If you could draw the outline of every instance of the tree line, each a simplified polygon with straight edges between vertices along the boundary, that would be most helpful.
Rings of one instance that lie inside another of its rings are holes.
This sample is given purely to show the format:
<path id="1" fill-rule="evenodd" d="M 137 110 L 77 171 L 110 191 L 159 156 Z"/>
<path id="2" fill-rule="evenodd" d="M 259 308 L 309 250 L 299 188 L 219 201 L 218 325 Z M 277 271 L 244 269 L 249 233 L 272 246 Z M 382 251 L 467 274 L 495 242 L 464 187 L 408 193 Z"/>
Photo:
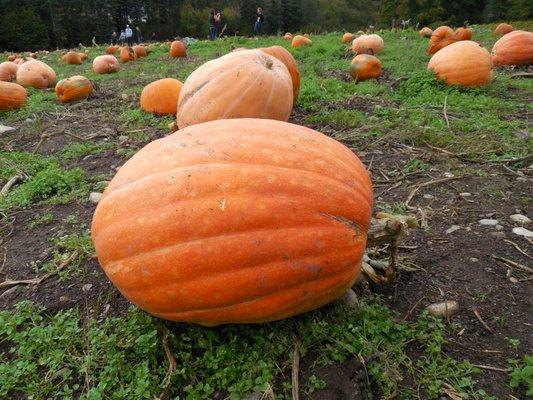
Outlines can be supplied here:
<path id="1" fill-rule="evenodd" d="M 153 38 L 161 40 L 187 36 L 205 39 L 209 31 L 209 10 L 214 9 L 221 12 L 224 35 L 251 35 L 257 6 L 263 7 L 265 17 L 263 31 L 266 35 L 287 32 L 320 32 L 338 30 L 356 31 L 370 26 L 381 27 L 399 26 L 402 20 L 410 20 L 411 25 L 434 25 L 447 24 L 457 26 L 467 23 L 476 23 L 530 19 L 533 15 L 533 2 L 529 0 L 462 0 L 458 1 L 436 0 L 298 0 L 182 0 L 0 0 L 0 50 L 18 51 L 52 48 L 69 48 L 79 44 L 90 45 L 93 39 L 98 43 L 109 43 L 113 31 L 119 32 L 128 24 L 141 30 L 144 38 Z"/>

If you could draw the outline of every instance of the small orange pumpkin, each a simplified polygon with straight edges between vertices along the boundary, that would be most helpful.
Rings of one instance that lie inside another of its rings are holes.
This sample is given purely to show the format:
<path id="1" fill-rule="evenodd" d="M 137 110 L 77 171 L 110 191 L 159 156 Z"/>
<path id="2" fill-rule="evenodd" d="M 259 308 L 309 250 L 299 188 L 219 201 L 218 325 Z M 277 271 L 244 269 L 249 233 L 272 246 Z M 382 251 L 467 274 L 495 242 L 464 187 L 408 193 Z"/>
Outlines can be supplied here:
<path id="1" fill-rule="evenodd" d="M 18 57 L 17 56 L 12 54 L 13 55 L 9 55 L 7 59 L 7 61 L 12 61 L 10 62 L 16 61 L 14 60 Z"/>
<path id="2" fill-rule="evenodd" d="M 122 63 L 126 63 L 137 59 L 137 57 L 134 51 L 131 47 L 127 46 L 126 46 L 121 49 L 120 54 L 120 58 Z"/>
<path id="3" fill-rule="evenodd" d="M 461 27 L 457 29 L 456 28 L 455 34 L 456 38 L 461 41 L 462 40 L 471 40 L 473 33 L 471 29 L 466 27 Z"/>
<path id="4" fill-rule="evenodd" d="M 108 277 L 126 298 L 153 315 L 170 320 L 196 323 L 208 326 L 230 323 L 261 323 L 285 318 L 317 308 L 342 296 L 354 283 L 359 275 L 370 223 L 373 198 L 369 174 L 357 156 L 342 144 L 314 130 L 280 121 L 255 119 L 233 119 L 197 124 L 148 144 L 122 166 L 105 190 L 93 216 L 91 233 L 99 262 Z"/>
<path id="5" fill-rule="evenodd" d="M 120 65 L 116 57 L 112 55 L 104 55 L 98 56 L 93 60 L 93 69 L 95 73 L 100 74 L 112 73 L 116 72 L 120 70 Z"/>
<path id="6" fill-rule="evenodd" d="M 146 48 L 142 45 L 138 45 L 133 47 L 133 50 L 137 58 L 146 57 L 148 54 L 148 52 Z"/>
<path id="7" fill-rule="evenodd" d="M 185 127 L 203 122 L 220 119 L 254 117 L 287 121 L 291 113 L 293 105 L 293 83 L 289 72 L 283 63 L 277 59 L 259 50 L 243 50 L 237 52 L 233 52 L 206 63 L 193 72 L 186 80 L 180 94 L 178 103 L 177 122 L 180 129 Z"/>
<path id="8" fill-rule="evenodd" d="M 522 65 L 533 64 L 533 32 L 517 30 L 506 34 L 495 43 L 492 50 L 492 57 L 494 64 L 499 66 L 506 65 Z"/>
<path id="9" fill-rule="evenodd" d="M 450 27 L 446 26 L 439 26 L 433 33 L 430 39 L 428 50 L 428 54 L 434 54 L 441 49 L 459 40 L 455 35 L 455 33 Z"/>
<path id="10" fill-rule="evenodd" d="M 40 89 L 48 88 L 54 86 L 56 82 L 56 73 L 52 68 L 43 62 L 38 60 L 31 60 L 22 64 L 17 71 L 17 83 L 25 87 L 32 87 Z"/>
<path id="11" fill-rule="evenodd" d="M 352 51 L 358 54 L 376 54 L 384 50 L 384 41 L 379 35 L 375 34 L 364 34 L 352 40 Z"/>
<path id="12" fill-rule="evenodd" d="M 422 37 L 429 38 L 432 36 L 433 30 L 428 27 L 424 27 L 419 31 L 419 35 Z"/>
<path id="13" fill-rule="evenodd" d="M 343 34 L 342 39 L 342 43 L 349 43 L 353 41 L 354 39 L 354 35 L 351 33 L 347 32 Z"/>
<path id="14" fill-rule="evenodd" d="M 357 54 L 353 59 L 350 66 L 350 75 L 357 81 L 362 81 L 370 79 L 376 79 L 381 76 L 382 64 L 380 60 L 376 57 L 372 55 L 368 54 Z"/>
<path id="15" fill-rule="evenodd" d="M 82 60 L 79 54 L 80 53 L 70 51 L 65 54 L 62 58 L 65 63 L 69 65 L 78 65 L 82 64 Z"/>
<path id="16" fill-rule="evenodd" d="M 82 76 L 73 76 L 73 77 L 61 80 L 57 84 L 55 88 L 56 97 L 57 96 L 61 103 L 66 103 L 85 99 L 91 94 L 93 90 L 93 86 L 90 80 Z"/>
<path id="17" fill-rule="evenodd" d="M 300 74 L 297 62 L 290 52 L 284 48 L 280 46 L 272 46 L 265 48 L 258 49 L 276 58 L 282 62 L 287 68 L 291 77 L 293 85 L 293 89 L 294 103 L 296 103 L 299 94 L 300 86 L 301 81 Z"/>
<path id="18" fill-rule="evenodd" d="M 165 78 L 153 82 L 144 87 L 141 94 L 140 103 L 141 108 L 147 112 L 154 113 L 160 115 L 172 115 L 177 113 L 177 108 L 178 100 L 183 83 L 178 80 L 171 78 Z"/>
<path id="19" fill-rule="evenodd" d="M 27 92 L 25 88 L 18 84 L 9 82 L 0 81 L 0 110 L 7 110 L 16 109 L 20 108 L 26 104 L 27 98 Z"/>
<path id="20" fill-rule="evenodd" d="M 106 48 L 108 49 L 106 50 L 107 54 L 112 55 L 114 55 L 117 51 L 119 48 L 120 47 L 116 45 L 112 45 Z"/>
<path id="21" fill-rule="evenodd" d="M 490 53 L 476 42 L 466 40 L 453 43 L 438 51 L 429 61 L 428 68 L 434 71 L 441 80 L 448 84 L 469 87 L 476 87 L 488 85 L 493 80 L 492 62 Z"/>
<path id="22" fill-rule="evenodd" d="M 19 65 L 14 63 L 15 62 L 8 61 L 0 63 L 0 81 L 13 82 L 17 81 L 16 80 L 16 74 L 19 67 Z"/>
<path id="23" fill-rule="evenodd" d="M 86 53 L 80 52 L 78 54 L 82 62 L 86 61 L 88 56 Z"/>
<path id="24" fill-rule="evenodd" d="M 175 58 L 182 57 L 186 57 L 187 55 L 187 50 L 185 45 L 182 41 L 176 40 L 171 43 L 170 52 L 171 57 Z"/>
<path id="25" fill-rule="evenodd" d="M 513 31 L 514 29 L 512 25 L 505 23 L 500 23 L 495 29 L 494 34 L 499 35 L 504 35 Z"/>
<path id="26" fill-rule="evenodd" d="M 290 40 L 294 37 L 293 36 L 290 32 L 288 32 L 284 35 L 283 39 L 286 40 Z"/>
<path id="27" fill-rule="evenodd" d="M 311 39 L 308 38 L 308 37 L 300 35 L 297 35 L 293 37 L 291 45 L 292 48 L 297 48 L 303 46 L 311 45 L 312 43 Z"/>

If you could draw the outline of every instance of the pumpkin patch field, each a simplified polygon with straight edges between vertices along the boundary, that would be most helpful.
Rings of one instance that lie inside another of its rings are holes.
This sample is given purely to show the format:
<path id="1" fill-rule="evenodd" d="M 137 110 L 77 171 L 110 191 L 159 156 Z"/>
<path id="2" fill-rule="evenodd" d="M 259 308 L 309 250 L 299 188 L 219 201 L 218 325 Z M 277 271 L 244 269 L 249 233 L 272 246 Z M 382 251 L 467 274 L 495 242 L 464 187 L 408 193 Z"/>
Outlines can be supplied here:
<path id="1" fill-rule="evenodd" d="M 0 53 L 0 398 L 4 399 L 484 399 L 525 399 L 533 395 L 533 263 L 533 134 L 532 21 L 513 21 L 511 33 L 494 32 L 498 24 L 378 31 L 365 34 L 296 32 L 260 38 L 230 37 L 213 41 L 149 43 L 132 49 L 101 46 L 25 54 Z"/>

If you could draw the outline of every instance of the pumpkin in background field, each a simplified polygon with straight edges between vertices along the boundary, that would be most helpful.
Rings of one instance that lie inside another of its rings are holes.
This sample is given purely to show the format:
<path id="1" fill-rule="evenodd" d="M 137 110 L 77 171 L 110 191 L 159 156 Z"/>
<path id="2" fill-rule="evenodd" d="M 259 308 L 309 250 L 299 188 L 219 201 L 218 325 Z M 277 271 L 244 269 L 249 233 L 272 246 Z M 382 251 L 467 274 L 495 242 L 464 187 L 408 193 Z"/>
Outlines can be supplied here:
<path id="1" fill-rule="evenodd" d="M 77 65 L 82 64 L 82 60 L 79 54 L 80 53 L 69 51 L 62 58 L 65 63 L 69 65 Z"/>
<path id="2" fill-rule="evenodd" d="M 20 108 L 26 104 L 27 98 L 27 92 L 25 88 L 18 84 L 9 82 L 0 81 L 0 110 L 7 110 L 16 109 Z"/>
<path id="3" fill-rule="evenodd" d="M 522 65 L 533 64 L 533 32 L 530 32 L 517 30 L 506 34 L 495 43 L 492 50 L 492 57 L 494 64 L 499 66 L 506 65 Z"/>
<path id="4" fill-rule="evenodd" d="M 293 36 L 291 33 L 287 32 L 284 36 L 284 38 L 283 36 L 284 40 L 290 40 L 294 37 Z"/>
<path id="5" fill-rule="evenodd" d="M 363 81 L 369 79 L 375 79 L 381 76 L 382 66 L 381 61 L 376 57 L 372 55 L 366 54 L 359 54 L 354 57 L 351 63 L 350 70 L 350 74 L 355 80 L 359 81 Z"/>
<path id="6" fill-rule="evenodd" d="M 312 43 L 311 39 L 310 39 L 307 37 L 301 35 L 297 35 L 293 37 L 291 45 L 292 48 L 297 48 L 303 46 L 311 45 Z"/>
<path id="7" fill-rule="evenodd" d="M 187 50 L 185 45 L 182 41 L 176 40 L 171 43 L 170 52 L 171 57 L 175 58 L 182 57 L 186 57 L 187 55 Z"/>
<path id="8" fill-rule="evenodd" d="M 13 62 L 18 65 L 21 65 L 25 63 L 26 61 L 25 59 L 21 58 L 15 58 L 15 60 Z"/>
<path id="9" fill-rule="evenodd" d="M 180 94 L 178 103 L 177 122 L 180 129 L 187 126 L 218 119 L 239 118 L 261 118 L 288 121 L 293 105 L 293 83 L 289 72 L 283 63 L 277 59 L 259 50 L 243 50 L 237 52 L 233 52 L 206 63 L 193 72 L 186 80 Z"/>
<path id="10" fill-rule="evenodd" d="M 16 61 L 14 60 L 18 57 L 15 55 L 9 55 L 7 59 L 7 61 L 12 61 L 10 62 Z"/>
<path id="11" fill-rule="evenodd" d="M 428 51 L 429 54 L 434 54 L 441 49 L 449 45 L 458 41 L 458 39 L 455 35 L 455 33 L 450 27 L 446 26 L 440 26 L 434 31 L 430 39 Z"/>
<path id="12" fill-rule="evenodd" d="M 314 130 L 280 121 L 253 119 L 217 120 L 195 125 L 148 144 L 122 166 L 105 190 L 94 214 L 91 232 L 98 260 L 109 278 L 126 298 L 149 313 L 165 319 L 214 326 L 227 323 L 259 323 L 282 319 L 318 308 L 342 296 L 355 282 L 360 272 L 372 210 L 372 186 L 368 173 L 358 157 L 342 144 Z"/>
<path id="13" fill-rule="evenodd" d="M 422 37 L 428 38 L 431 37 L 431 36 L 433 32 L 429 27 L 424 27 L 419 31 L 419 35 Z"/>
<path id="14" fill-rule="evenodd" d="M 174 115 L 177 111 L 178 100 L 183 83 L 173 78 L 165 78 L 151 83 L 144 87 L 141 94 L 140 103 L 142 109 L 148 112 L 160 115 Z"/>
<path id="15" fill-rule="evenodd" d="M 354 39 L 354 35 L 351 33 L 347 32 L 343 34 L 342 39 L 342 43 L 349 43 L 353 41 Z"/>
<path id="16" fill-rule="evenodd" d="M 54 86 L 56 82 L 56 75 L 54 70 L 46 64 L 38 60 L 31 60 L 23 63 L 19 68 L 17 72 L 17 83 L 25 87 L 33 87 L 39 89 L 49 88 Z"/>
<path id="17" fill-rule="evenodd" d="M 146 57 L 148 54 L 148 52 L 146 48 L 142 45 L 138 45 L 133 47 L 133 50 L 137 58 Z"/>
<path id="18" fill-rule="evenodd" d="M 368 35 L 364 34 L 352 40 L 352 51 L 358 54 L 376 54 L 384 50 L 384 41 L 379 35 L 375 34 L 370 34 Z"/>
<path id="19" fill-rule="evenodd" d="M 461 41 L 462 40 L 471 40 L 473 33 L 471 29 L 466 27 L 461 27 L 457 29 L 456 28 L 455 34 L 456 38 Z"/>
<path id="20" fill-rule="evenodd" d="M 93 86 L 90 80 L 82 76 L 73 76 L 73 77 L 59 81 L 55 88 L 56 97 L 57 96 L 61 103 L 66 103 L 79 100 L 82 100 L 86 98 L 91 94 L 93 90 Z"/>
<path id="21" fill-rule="evenodd" d="M 11 82 L 15 82 L 16 80 L 16 74 L 19 67 L 19 65 L 14 63 L 15 62 L 8 61 L 0 63 L 0 81 Z"/>
<path id="22" fill-rule="evenodd" d="M 118 61 L 116 57 L 112 55 L 103 55 L 101 56 L 97 56 L 93 61 L 93 69 L 95 73 L 100 74 L 112 73 L 116 72 L 120 70 L 120 66 Z"/>
<path id="23" fill-rule="evenodd" d="M 122 63 L 126 63 L 137 59 L 137 57 L 135 53 L 131 47 L 127 46 L 124 46 L 120 51 L 120 58 Z"/>
<path id="24" fill-rule="evenodd" d="M 86 61 L 88 56 L 86 53 L 79 52 L 78 54 L 82 62 Z"/>
<path id="25" fill-rule="evenodd" d="M 471 41 L 457 41 L 459 42 L 453 43 L 434 54 L 427 67 L 436 73 L 439 79 L 443 80 L 446 84 L 463 86 L 468 87 L 476 87 L 488 85 L 493 79 L 492 63 L 491 56 L 488 51 L 475 42 Z"/>
<path id="26" fill-rule="evenodd" d="M 30 52 L 28 57 L 30 58 L 37 59 L 37 54 L 33 52 L 31 54 Z"/>
<path id="27" fill-rule="evenodd" d="M 108 49 L 106 50 L 107 54 L 112 55 L 114 55 L 119 48 L 119 46 L 112 45 L 106 48 Z"/>
<path id="28" fill-rule="evenodd" d="M 500 23 L 495 29 L 494 33 L 497 35 L 504 35 L 513 31 L 514 29 L 510 24 L 504 23 Z"/>
<path id="29" fill-rule="evenodd" d="M 293 102 L 296 103 L 299 94 L 301 78 L 297 62 L 290 52 L 284 48 L 280 46 L 273 46 L 265 48 L 258 49 L 276 58 L 282 62 L 287 68 L 291 77 L 293 85 Z"/>

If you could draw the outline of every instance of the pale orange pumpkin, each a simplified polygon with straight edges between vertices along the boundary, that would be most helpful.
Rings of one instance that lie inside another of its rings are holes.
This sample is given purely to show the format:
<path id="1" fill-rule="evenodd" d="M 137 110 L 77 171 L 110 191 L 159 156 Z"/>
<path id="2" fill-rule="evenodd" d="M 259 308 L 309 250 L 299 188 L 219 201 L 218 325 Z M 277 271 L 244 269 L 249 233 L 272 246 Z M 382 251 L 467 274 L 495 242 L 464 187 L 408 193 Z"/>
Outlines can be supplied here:
<path id="1" fill-rule="evenodd" d="M 148 144 L 122 166 L 105 190 L 93 216 L 91 233 L 99 262 L 110 280 L 126 298 L 146 311 L 161 318 L 212 326 L 228 323 L 261 323 L 285 318 L 315 309 L 342 296 L 354 283 L 359 275 L 370 223 L 373 198 L 369 175 L 358 157 L 341 143 L 308 128 L 274 120 L 235 119 L 214 121 L 192 126 Z"/>
<path id="2" fill-rule="evenodd" d="M 470 41 L 459 41 L 449 45 L 435 53 L 429 62 L 428 67 L 436 73 L 439 79 L 443 80 L 446 84 L 463 86 L 468 87 L 476 87 L 488 85 L 493 80 L 492 62 L 490 53 L 476 42 Z"/>
<path id="3" fill-rule="evenodd" d="M 187 49 L 185 45 L 182 41 L 176 40 L 171 43 L 170 52 L 171 57 L 175 58 L 182 57 L 186 57 L 187 55 Z"/>
<path id="4" fill-rule="evenodd" d="M 40 89 L 48 88 L 54 86 L 56 82 L 56 72 L 49 66 L 41 61 L 32 59 L 31 61 L 27 61 L 21 65 L 17 71 L 17 83 L 25 87 L 32 87 Z"/>
<path id="5" fill-rule="evenodd" d="M 25 63 L 26 61 L 25 59 L 21 58 L 15 58 L 15 60 L 13 62 L 18 65 L 21 65 Z"/>
<path id="6" fill-rule="evenodd" d="M 383 51 L 384 47 L 384 41 L 379 35 L 375 34 L 364 34 L 352 40 L 352 51 L 358 54 L 369 54 L 373 55 Z"/>
<path id="7" fill-rule="evenodd" d="M 500 23 L 495 29 L 494 33 L 497 35 L 504 35 L 513 31 L 514 29 L 512 25 L 505 23 Z"/>
<path id="8" fill-rule="evenodd" d="M 14 63 L 15 62 L 8 61 L 0 63 L 0 81 L 12 82 L 16 82 L 16 74 L 19 67 L 19 65 Z"/>
<path id="9" fill-rule="evenodd" d="M 508 65 L 524 65 L 533 64 L 533 32 L 517 30 L 506 34 L 495 43 L 492 50 L 492 57 L 494 64 L 499 66 Z"/>
<path id="10" fill-rule="evenodd" d="M 82 64 L 82 60 L 79 54 L 80 53 L 70 51 L 65 54 L 62 58 L 65 63 L 69 65 L 78 65 Z"/>
<path id="11" fill-rule="evenodd" d="M 83 76 L 73 76 L 73 77 L 61 80 L 57 84 L 55 88 L 56 97 L 57 96 L 61 103 L 66 103 L 86 99 L 93 91 L 93 86 L 90 80 Z"/>
<path id="12" fill-rule="evenodd" d="M 180 129 L 187 126 L 218 119 L 239 118 L 247 117 L 273 119 L 288 121 L 293 105 L 293 83 L 289 72 L 283 63 L 277 59 L 259 50 L 244 50 L 237 52 L 233 52 L 206 63 L 196 70 L 187 78 L 181 91 L 178 103 L 177 122 Z"/>
<path id="13" fill-rule="evenodd" d="M 178 80 L 171 78 L 165 78 L 153 82 L 144 87 L 140 97 L 140 105 L 143 110 L 160 115 L 173 115 L 177 113 L 177 108 L 178 100 L 183 83 Z"/>
<path id="14" fill-rule="evenodd" d="M 458 40 L 471 40 L 473 33 L 471 29 L 466 27 L 461 27 L 457 29 L 456 28 L 455 35 Z"/>
<path id="15" fill-rule="evenodd" d="M 272 46 L 265 48 L 258 49 L 276 58 L 282 62 L 287 68 L 291 77 L 293 85 L 293 95 L 294 103 L 296 103 L 299 94 L 300 86 L 301 81 L 300 74 L 297 62 L 290 52 L 284 48 L 280 46 Z"/>
<path id="16" fill-rule="evenodd" d="M 104 55 L 98 56 L 93 60 L 93 69 L 95 73 L 100 74 L 112 73 L 116 72 L 120 70 L 120 65 L 116 57 L 112 55 Z"/>
<path id="17" fill-rule="evenodd" d="M 428 27 L 424 27 L 419 31 L 419 35 L 422 37 L 429 38 L 432 36 L 433 30 Z"/>
<path id="18" fill-rule="evenodd" d="M 291 33 L 287 32 L 284 36 L 284 38 L 283 36 L 284 40 L 290 40 L 294 37 L 293 36 Z"/>
<path id="19" fill-rule="evenodd" d="M 9 110 L 16 109 L 20 108 L 26 104 L 27 98 L 27 92 L 25 88 L 18 84 L 9 82 L 0 81 L 0 110 Z"/>
<path id="20" fill-rule="evenodd" d="M 370 79 L 376 79 L 381 76 L 382 64 L 380 60 L 376 57 L 372 55 L 368 54 L 357 54 L 353 59 L 350 66 L 350 75 L 357 81 L 362 81 Z"/>
<path id="21" fill-rule="evenodd" d="M 134 51 L 131 47 L 127 46 L 124 46 L 120 51 L 120 58 L 122 63 L 125 63 L 133 61 L 137 59 L 137 57 Z"/>
<path id="22" fill-rule="evenodd" d="M 293 37 L 291 45 L 292 48 L 297 48 L 303 46 L 307 46 L 312 44 L 312 40 L 307 37 L 301 35 L 297 35 Z"/>
<path id="23" fill-rule="evenodd" d="M 458 41 L 454 31 L 450 27 L 446 26 L 439 26 L 433 33 L 430 39 L 428 50 L 428 54 L 434 54 L 441 49 L 449 45 Z"/>
<path id="24" fill-rule="evenodd" d="M 343 34 L 342 39 L 341 38 L 342 43 L 351 43 L 354 39 L 354 35 L 351 33 L 347 32 Z"/>

